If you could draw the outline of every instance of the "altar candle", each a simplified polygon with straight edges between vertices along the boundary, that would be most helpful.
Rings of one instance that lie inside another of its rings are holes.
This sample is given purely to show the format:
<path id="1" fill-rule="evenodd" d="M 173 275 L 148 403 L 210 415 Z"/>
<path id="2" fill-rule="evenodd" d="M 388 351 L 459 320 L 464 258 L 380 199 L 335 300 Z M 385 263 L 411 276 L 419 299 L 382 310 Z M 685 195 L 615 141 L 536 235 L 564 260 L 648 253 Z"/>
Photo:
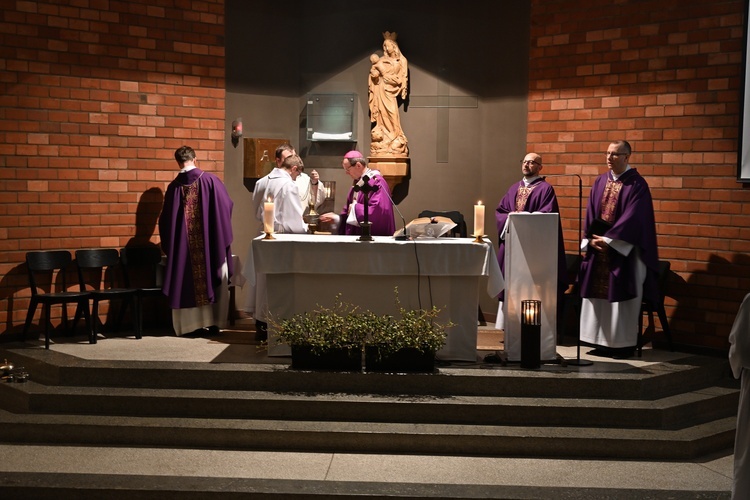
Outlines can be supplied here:
<path id="1" fill-rule="evenodd" d="M 477 204 L 474 207 L 474 225 L 475 231 L 474 236 L 484 236 L 485 207 L 480 200 Z"/>
<path id="2" fill-rule="evenodd" d="M 264 202 L 263 220 L 264 232 L 268 234 L 272 234 L 274 227 L 274 204 L 269 196 L 268 201 Z"/>

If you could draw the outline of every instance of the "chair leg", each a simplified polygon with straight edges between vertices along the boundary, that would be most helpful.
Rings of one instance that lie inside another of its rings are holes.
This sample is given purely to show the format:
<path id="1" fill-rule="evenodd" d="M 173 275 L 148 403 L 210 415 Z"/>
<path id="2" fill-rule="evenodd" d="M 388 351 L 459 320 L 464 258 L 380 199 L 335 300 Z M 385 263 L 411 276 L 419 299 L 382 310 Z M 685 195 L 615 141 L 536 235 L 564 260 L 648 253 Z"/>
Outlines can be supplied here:
<path id="1" fill-rule="evenodd" d="M 83 313 L 82 305 L 81 301 L 77 303 L 76 311 L 74 315 L 73 323 L 71 329 L 69 333 L 71 335 L 75 335 L 77 324 Z"/>
<path id="2" fill-rule="evenodd" d="M 135 335 L 136 339 L 142 339 L 142 311 L 141 309 L 142 305 L 140 299 L 136 296 L 131 299 L 131 307 L 133 311 L 133 320 Z"/>
<path id="3" fill-rule="evenodd" d="M 38 300 L 37 302 L 33 297 L 30 302 L 28 311 L 26 319 L 22 333 L 21 339 L 24 341 L 29 329 L 38 305 Z"/>
<path id="4" fill-rule="evenodd" d="M 96 331 L 98 316 L 98 300 L 94 298 L 92 308 L 90 325 L 89 334 L 89 340 L 91 344 L 95 344 L 97 342 Z"/>
<path id="5" fill-rule="evenodd" d="M 61 324 L 63 333 L 67 331 L 68 323 L 68 316 L 67 311 L 68 305 L 67 303 L 63 303 L 62 305 L 61 303 L 61 314 L 62 320 Z"/>
<path id="6" fill-rule="evenodd" d="M 88 299 L 85 299 L 79 303 L 79 307 L 82 309 L 85 322 L 86 331 L 91 332 L 92 326 L 92 317 L 89 311 L 89 307 Z M 92 338 L 91 334 L 89 332 L 89 343 L 96 343 L 95 337 Z"/>
<path id="7" fill-rule="evenodd" d="M 659 305 L 657 311 L 658 315 L 662 328 L 662 330 L 667 340 L 668 346 L 670 351 L 674 351 L 671 333 L 665 310 L 663 305 Z"/>
<path id="8" fill-rule="evenodd" d="M 45 349 L 49 350 L 50 344 L 50 334 L 49 336 L 50 319 L 51 303 L 46 303 L 44 307 L 45 331 L 44 329 L 45 341 Z"/>

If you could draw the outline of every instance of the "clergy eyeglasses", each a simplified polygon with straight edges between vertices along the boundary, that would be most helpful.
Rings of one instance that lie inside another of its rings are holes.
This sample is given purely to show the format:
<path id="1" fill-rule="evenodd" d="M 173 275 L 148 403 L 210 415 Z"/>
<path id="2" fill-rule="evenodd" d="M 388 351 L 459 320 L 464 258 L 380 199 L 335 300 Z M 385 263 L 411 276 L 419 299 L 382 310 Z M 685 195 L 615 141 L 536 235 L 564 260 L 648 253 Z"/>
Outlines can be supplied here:
<path id="1" fill-rule="evenodd" d="M 540 163 L 535 161 L 536 160 L 521 160 L 521 164 L 523 165 L 528 164 L 533 164 L 540 165 Z"/>

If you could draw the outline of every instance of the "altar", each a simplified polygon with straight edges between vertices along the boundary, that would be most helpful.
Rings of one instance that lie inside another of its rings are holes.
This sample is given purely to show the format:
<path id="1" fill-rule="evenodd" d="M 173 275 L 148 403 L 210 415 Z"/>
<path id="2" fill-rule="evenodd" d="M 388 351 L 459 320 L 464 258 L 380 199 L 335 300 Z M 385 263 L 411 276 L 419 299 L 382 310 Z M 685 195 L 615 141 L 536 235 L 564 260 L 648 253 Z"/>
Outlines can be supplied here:
<path id="1" fill-rule="evenodd" d="M 394 314 L 398 312 L 394 291 L 397 286 L 400 303 L 406 309 L 429 309 L 434 305 L 441 310 L 439 321 L 456 325 L 447 330 L 447 343 L 437 354 L 438 359 L 476 362 L 477 329 L 480 277 L 488 276 L 486 292 L 494 298 L 504 286 L 493 245 L 487 240 L 482 244 L 466 238 L 427 238 L 410 241 L 397 241 L 392 237 L 374 237 L 372 242 L 358 241 L 357 236 L 285 234 L 276 234 L 274 240 L 266 240 L 261 236 L 252 241 L 252 259 L 246 265 L 246 277 L 254 279 L 256 269 L 265 275 L 269 315 L 278 319 L 288 318 L 294 314 L 314 310 L 318 305 L 331 306 L 337 294 L 341 294 L 343 300 L 379 314 Z M 274 342 L 273 329 L 269 324 L 269 355 L 288 355 L 289 347 Z"/>

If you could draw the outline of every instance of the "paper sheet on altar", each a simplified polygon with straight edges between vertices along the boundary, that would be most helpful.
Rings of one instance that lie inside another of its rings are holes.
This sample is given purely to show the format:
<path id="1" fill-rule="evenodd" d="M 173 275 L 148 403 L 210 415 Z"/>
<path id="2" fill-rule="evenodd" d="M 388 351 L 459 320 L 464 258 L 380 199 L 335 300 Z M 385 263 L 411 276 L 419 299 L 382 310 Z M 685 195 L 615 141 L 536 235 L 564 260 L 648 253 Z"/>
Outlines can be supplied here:
<path id="1" fill-rule="evenodd" d="M 551 360 L 556 358 L 557 279 L 558 249 L 558 213 L 509 213 L 508 230 L 505 241 L 505 300 L 503 305 L 505 320 L 505 350 L 509 361 L 517 361 L 521 360 L 521 300 L 540 300 L 542 309 L 540 355 L 542 360 Z"/>
<path id="2" fill-rule="evenodd" d="M 440 237 L 452 230 L 457 224 L 448 218 L 439 216 L 433 217 L 424 217 L 415 219 L 408 223 L 405 228 L 400 229 L 395 232 L 393 236 L 402 236 L 405 229 L 409 236 L 413 238 L 424 237 L 428 237 L 435 238 Z"/>

